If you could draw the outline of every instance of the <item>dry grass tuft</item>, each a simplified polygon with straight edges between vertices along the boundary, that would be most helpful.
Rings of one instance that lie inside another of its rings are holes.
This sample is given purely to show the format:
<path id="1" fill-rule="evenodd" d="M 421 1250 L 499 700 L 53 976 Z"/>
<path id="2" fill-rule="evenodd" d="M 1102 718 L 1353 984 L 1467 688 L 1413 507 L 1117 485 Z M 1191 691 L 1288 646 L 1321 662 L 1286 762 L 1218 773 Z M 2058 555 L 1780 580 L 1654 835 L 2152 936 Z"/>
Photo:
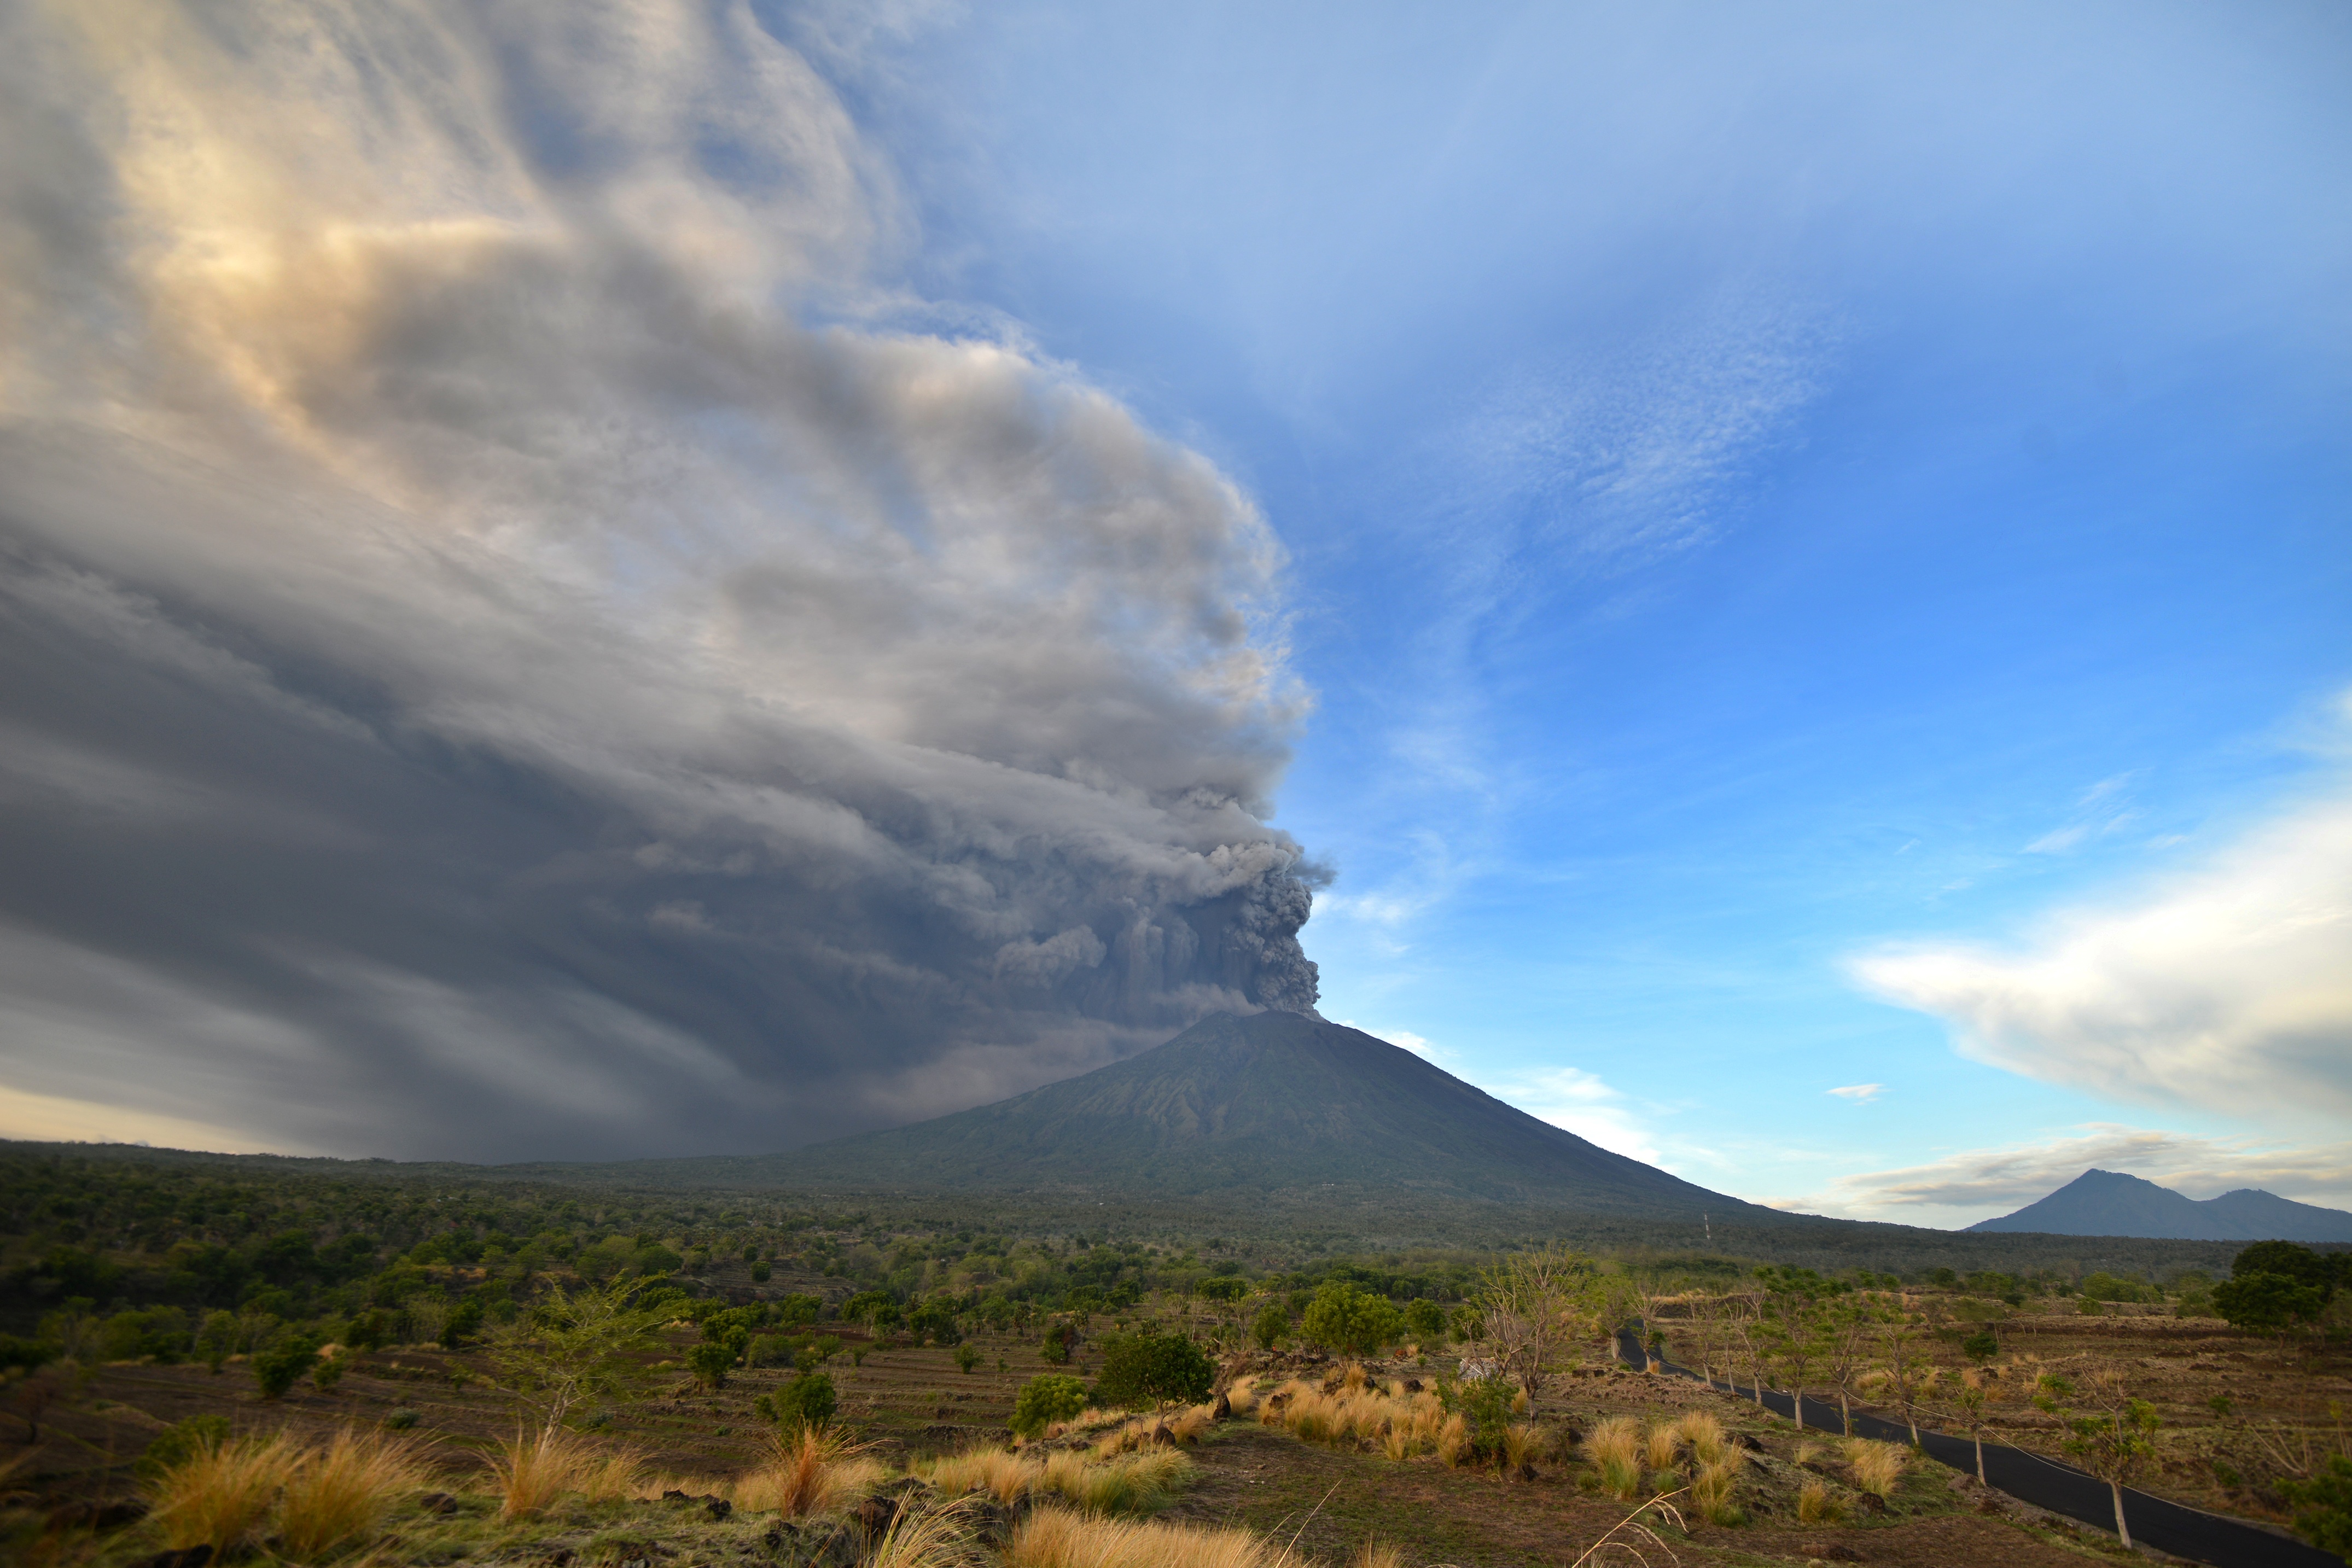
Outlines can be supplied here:
<path id="1" fill-rule="evenodd" d="M 1691 1486 L 1692 1501 L 1708 1521 L 1717 1525 L 1728 1526 L 1740 1522 L 1742 1516 L 1733 1501 L 1738 1467 L 1728 1458 L 1701 1464 Z"/>
<path id="2" fill-rule="evenodd" d="M 1348 1393 L 1360 1392 L 1369 1385 L 1368 1373 L 1360 1362 L 1351 1361 L 1344 1364 L 1341 1375 L 1341 1390 Z"/>
<path id="3" fill-rule="evenodd" d="M 1685 1413 L 1675 1424 L 1675 1432 L 1690 1446 L 1694 1458 L 1703 1467 L 1723 1462 L 1730 1458 L 1731 1451 L 1726 1430 L 1717 1417 L 1710 1412 L 1700 1410 Z"/>
<path id="4" fill-rule="evenodd" d="M 1236 1417 L 1250 1415 L 1256 1411 L 1260 1397 L 1257 1387 L 1259 1380 L 1254 1374 L 1237 1378 L 1226 1390 L 1226 1396 L 1231 1411 Z"/>
<path id="5" fill-rule="evenodd" d="M 414 1445 L 384 1435 L 345 1427 L 335 1434 L 323 1450 L 304 1458 L 285 1479 L 278 1503 L 275 1531 L 285 1554 L 301 1561 L 317 1560 L 353 1539 L 373 1534 L 397 1495 L 419 1487 L 424 1469 Z"/>
<path id="6" fill-rule="evenodd" d="M 584 1439 L 564 1428 L 548 1425 L 533 1436 L 519 1431 L 514 1438 L 502 1444 L 488 1464 L 502 1500 L 501 1516 L 510 1519 L 535 1516 L 568 1491 L 581 1490 L 584 1476 L 597 1458 Z"/>
<path id="7" fill-rule="evenodd" d="M 887 1475 L 887 1469 L 835 1430 L 803 1427 L 792 1436 L 774 1438 L 770 1458 L 762 1467 L 739 1479 L 728 1489 L 736 1506 L 750 1511 L 780 1512 L 795 1518 L 834 1511 L 879 1483 Z"/>
<path id="8" fill-rule="evenodd" d="M 1002 1502 L 1012 1503 L 1026 1493 L 1036 1481 L 1040 1467 L 1025 1462 L 1019 1455 L 999 1448 L 980 1448 L 934 1460 L 924 1473 L 943 1494 L 953 1498 L 974 1490 L 986 1491 Z"/>
<path id="9" fill-rule="evenodd" d="M 973 1538 L 969 1519 L 971 1505 L 961 1500 L 919 1511 L 900 1511 L 866 1561 L 862 1568 L 958 1568 L 974 1559 Z"/>
<path id="10" fill-rule="evenodd" d="M 1459 1414 L 1449 1415 L 1439 1427 L 1435 1437 L 1435 1448 L 1441 1462 L 1449 1469 L 1458 1468 L 1474 1458 L 1473 1440 L 1466 1423 Z"/>
<path id="11" fill-rule="evenodd" d="M 1537 1450 L 1539 1434 L 1532 1423 L 1514 1423 L 1506 1427 L 1502 1438 L 1504 1459 L 1507 1465 L 1514 1469 L 1528 1463 Z"/>
<path id="12" fill-rule="evenodd" d="M 1664 1422 L 1652 1424 L 1646 1434 L 1643 1446 L 1643 1458 L 1652 1471 L 1665 1471 L 1675 1468 L 1680 1434 L 1675 1425 Z"/>
<path id="13" fill-rule="evenodd" d="M 1839 1522 L 1844 1517 L 1844 1510 L 1821 1481 L 1809 1481 L 1801 1490 L 1798 1501 L 1798 1517 L 1801 1522 L 1809 1524 Z"/>
<path id="14" fill-rule="evenodd" d="M 1632 1499 L 1641 1491 L 1643 1479 L 1640 1436 L 1636 1423 L 1630 1417 L 1615 1416 L 1597 1423 L 1584 1439 L 1586 1459 L 1592 1465 L 1605 1490 L 1622 1499 Z"/>
<path id="15" fill-rule="evenodd" d="M 1884 1499 L 1890 1498 L 1909 1464 L 1909 1451 L 1899 1444 L 1853 1438 L 1848 1445 L 1848 1466 L 1858 1489 Z"/>
<path id="16" fill-rule="evenodd" d="M 1291 1568 L 1291 1554 L 1248 1530 L 1118 1521 L 1076 1514 L 1058 1509 L 1039 1509 L 1016 1530 L 1004 1558 L 1007 1568 Z"/>
<path id="17" fill-rule="evenodd" d="M 166 1543 L 176 1550 L 209 1544 L 215 1558 L 226 1555 L 259 1526 L 301 1461 L 301 1450 L 282 1432 L 269 1438 L 253 1438 L 206 1446 L 157 1478 L 151 1490 L 152 1517 L 162 1529 Z"/>
<path id="18" fill-rule="evenodd" d="M 1367 1537 L 1351 1559 L 1350 1568 L 1407 1568 L 1406 1560 L 1399 1548 L 1372 1537 Z"/>
<path id="19" fill-rule="evenodd" d="M 579 1489 L 590 1503 L 618 1501 L 634 1495 L 644 1470 L 645 1456 L 638 1448 L 627 1448 L 586 1459 L 578 1475 Z"/>

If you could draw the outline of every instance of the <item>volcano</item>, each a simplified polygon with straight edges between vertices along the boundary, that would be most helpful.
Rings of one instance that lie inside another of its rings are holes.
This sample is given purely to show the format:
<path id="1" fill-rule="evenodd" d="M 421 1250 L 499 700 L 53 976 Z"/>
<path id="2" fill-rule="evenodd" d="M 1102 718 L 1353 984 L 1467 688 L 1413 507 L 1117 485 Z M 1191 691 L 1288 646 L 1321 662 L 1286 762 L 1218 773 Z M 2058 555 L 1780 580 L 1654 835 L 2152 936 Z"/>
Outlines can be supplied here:
<path id="1" fill-rule="evenodd" d="M 760 1162 L 780 1180 L 845 1186 L 1190 1197 L 1353 1192 L 1528 1204 L 1628 1218 L 1777 1223 L 1793 1218 L 1704 1188 L 1546 1124 L 1376 1037 L 1303 1013 L 1267 1011 L 1250 1016 L 1213 1015 L 1158 1047 L 1098 1070 L 994 1103 L 909 1125 L 814 1145 Z"/>

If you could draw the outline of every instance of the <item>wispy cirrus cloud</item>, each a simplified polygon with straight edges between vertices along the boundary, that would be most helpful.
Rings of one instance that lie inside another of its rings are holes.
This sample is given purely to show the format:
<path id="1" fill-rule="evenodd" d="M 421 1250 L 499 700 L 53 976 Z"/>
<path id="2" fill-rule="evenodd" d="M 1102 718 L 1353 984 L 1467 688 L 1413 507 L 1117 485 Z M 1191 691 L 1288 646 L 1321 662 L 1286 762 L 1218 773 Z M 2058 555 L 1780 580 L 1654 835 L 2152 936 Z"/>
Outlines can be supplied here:
<path id="1" fill-rule="evenodd" d="M 1876 1100 L 1884 1093 L 1885 1085 L 1877 1083 L 1864 1083 L 1832 1088 L 1824 1092 L 1830 1095 L 1842 1098 L 1854 1103 L 1868 1103 Z"/>

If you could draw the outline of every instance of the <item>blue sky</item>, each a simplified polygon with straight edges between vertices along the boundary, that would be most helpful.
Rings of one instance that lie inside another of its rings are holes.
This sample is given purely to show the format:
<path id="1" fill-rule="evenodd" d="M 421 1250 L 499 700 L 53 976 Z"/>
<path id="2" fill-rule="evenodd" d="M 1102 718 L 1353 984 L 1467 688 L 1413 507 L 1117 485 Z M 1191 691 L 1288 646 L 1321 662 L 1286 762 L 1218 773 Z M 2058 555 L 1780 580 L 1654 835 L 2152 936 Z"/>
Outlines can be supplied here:
<path id="1" fill-rule="evenodd" d="M 895 6 L 624 0 L 558 14 L 445 0 L 142 0 L 8 21 L 0 87 L 0 1134 L 478 1159 L 756 1150 L 949 1111 L 1098 1066 L 1233 1006 L 1319 1004 L 1564 1125 L 1741 1197 L 1937 1225 L 2008 1212 L 2096 1164 L 2209 1195 L 2245 1184 L 2352 1207 L 2352 45 L 2341 5 Z"/>
<path id="2" fill-rule="evenodd" d="M 2223 1115 L 2125 1078 L 2051 1082 L 1956 1052 L 1953 1019 L 1872 995 L 1850 966 L 1892 943 L 2023 949 L 2063 910 L 2127 911 L 2231 859 L 2262 825 L 2341 797 L 2352 604 L 2347 430 L 2352 23 L 2329 6 L 1980 7 L 1947 15 L 1850 7 L 995 7 L 915 33 L 845 79 L 904 177 L 922 237 L 907 265 L 925 293 L 993 308 L 1241 478 L 1290 549 L 1293 657 L 1319 702 L 1282 792 L 1280 821 L 1339 872 L 1306 935 L 1329 1015 L 1420 1041 L 1447 1068 L 1691 1176 L 1743 1194 L 1950 1224 L 2003 1211 L 2097 1155 L 2209 1194 L 2244 1178 L 2347 1202 L 2341 1103 Z M 1836 1179 L 1958 1160 L 1902 1201 Z M 2340 1014 L 2322 1053 L 2352 1058 Z"/>

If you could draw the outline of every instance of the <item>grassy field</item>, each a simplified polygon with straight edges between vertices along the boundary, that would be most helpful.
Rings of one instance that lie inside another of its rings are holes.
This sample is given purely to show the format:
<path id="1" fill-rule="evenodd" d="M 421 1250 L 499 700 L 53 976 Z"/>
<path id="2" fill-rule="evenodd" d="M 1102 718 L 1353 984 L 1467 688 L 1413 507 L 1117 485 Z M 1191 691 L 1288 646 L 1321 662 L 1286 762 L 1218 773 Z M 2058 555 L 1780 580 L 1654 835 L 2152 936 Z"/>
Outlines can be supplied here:
<path id="1" fill-rule="evenodd" d="M 1297 1560 L 1344 1563 L 1382 1542 L 1401 1563 L 1503 1564 L 1573 1561 L 1651 1493 L 1688 1487 L 1695 1454 L 1655 1454 L 1633 1502 L 1611 1494 L 1592 1435 L 1621 1417 L 1643 1436 L 1699 1411 L 1725 1428 L 1735 1522 L 1707 1523 L 1687 1492 L 1678 1500 L 1685 1529 L 1650 1521 L 1683 1563 L 1822 1562 L 1953 1565 L 2068 1563 L 2119 1552 L 2112 1539 L 1981 1492 L 1949 1470 L 1919 1460 L 1875 1500 L 1841 1444 L 1686 1381 L 1617 1368 L 1596 1355 L 1587 1374 L 1552 1380 L 1517 1417 L 1531 1432 L 1526 1468 L 1448 1464 L 1433 1450 L 1391 1459 L 1370 1434 L 1307 1438 L 1244 1407 L 1229 1420 L 1202 1423 L 1180 1486 L 1150 1513 L 1166 1525 L 1244 1529 Z M 415 1443 L 425 1470 L 391 1500 L 380 1529 L 340 1554 L 370 1564 L 796 1562 L 842 1531 L 840 1552 L 870 1560 L 882 1542 L 857 1535 L 854 1504 L 803 1520 L 746 1505 L 717 1519 L 700 1498 L 751 1495 L 775 1439 L 752 1406 L 789 1375 L 740 1369 L 719 1390 L 698 1390 L 677 1364 L 693 1339 L 683 1328 L 641 1356 L 640 1397 L 616 1401 L 586 1442 L 635 1461 L 635 1496 L 592 1501 L 576 1494 L 532 1518 L 504 1518 L 492 1461 L 519 1428 L 515 1402 L 487 1385 L 479 1355 L 415 1346 L 356 1354 L 331 1393 L 301 1384 L 278 1401 L 261 1400 L 247 1365 L 106 1364 L 90 1369 L 83 1388 L 46 1413 L 40 1443 L 16 1448 L 0 1540 L 17 1560 L 115 1568 L 162 1551 L 169 1534 L 153 1518 L 99 1529 L 57 1511 L 67 1501 L 154 1495 L 136 1462 L 156 1434 L 193 1415 L 225 1415 L 240 1436 L 287 1435 L 315 1449 L 349 1428 Z M 2326 1431 L 2327 1406 L 2352 1392 L 2344 1358 L 2305 1360 L 2206 1320 L 2013 1312 L 2003 1324 L 2005 1364 L 2020 1384 L 2038 1370 L 2123 1365 L 2164 1413 L 2162 1466 L 2148 1489 L 2254 1519 L 2279 1515 L 2255 1488 L 2225 1486 L 2214 1462 L 2292 1431 Z M 939 1457 L 1008 1446 L 1007 1422 L 1020 1382 L 1044 1368 L 1034 1343 L 1012 1335 L 978 1335 L 979 1363 L 967 1374 L 945 1348 L 879 1343 L 851 1328 L 835 1364 L 842 1427 L 862 1446 L 869 1486 L 902 1481 Z M 1249 1358 L 1241 1405 L 1277 1386 L 1345 1393 L 1339 1363 L 1310 1354 Z M 1990 1436 L 2055 1451 L 2053 1419 L 2021 1403 L 1996 1407 Z M 1369 1387 L 1433 1385 L 1450 1356 L 1361 1363 Z M 1027 1449 L 1032 1461 L 1056 1448 L 1085 1456 L 1118 1445 L 1115 1421 Z M 328 1561 L 272 1549 L 265 1532 L 251 1546 L 257 1561 Z M 448 1493 L 454 1512 L 424 1509 L 427 1493 Z M 1008 1541 L 981 1555 L 1018 1562 Z M 2225 1392 L 2233 1406 L 2218 1417 L 2209 1401 Z"/>

